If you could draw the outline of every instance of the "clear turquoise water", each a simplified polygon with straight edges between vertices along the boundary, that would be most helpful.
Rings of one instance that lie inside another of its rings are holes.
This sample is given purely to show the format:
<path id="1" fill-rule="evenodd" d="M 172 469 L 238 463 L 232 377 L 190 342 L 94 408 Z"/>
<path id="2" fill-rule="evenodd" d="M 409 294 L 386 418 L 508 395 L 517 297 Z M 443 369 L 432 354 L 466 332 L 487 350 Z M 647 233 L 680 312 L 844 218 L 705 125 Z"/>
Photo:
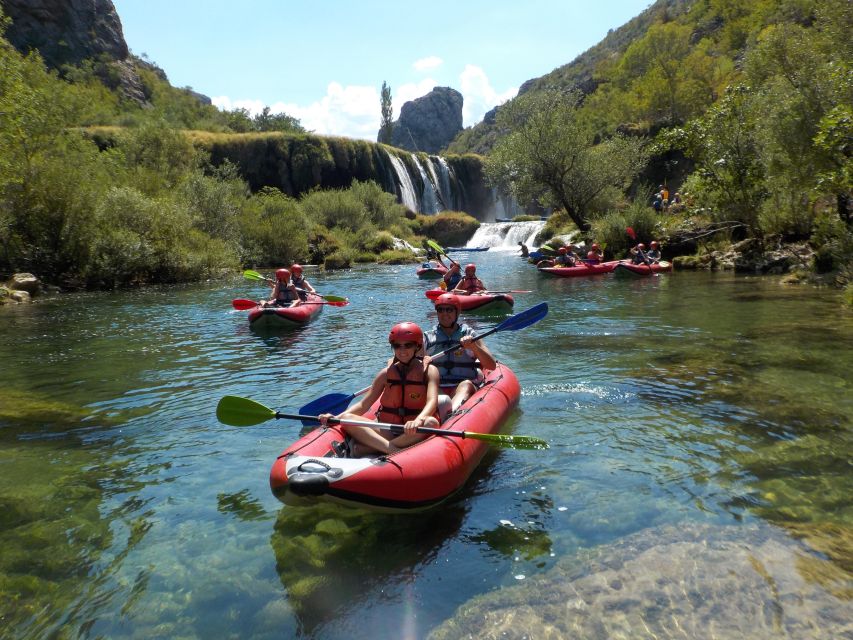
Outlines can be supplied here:
<path id="1" fill-rule="evenodd" d="M 300 425 L 283 421 L 242 428 L 223 426 L 213 416 L 217 400 L 227 394 L 249 397 L 281 411 L 293 411 L 322 394 L 362 389 L 388 356 L 387 331 L 397 321 L 435 322 L 414 266 L 369 266 L 342 273 L 308 275 L 321 292 L 350 297 L 350 307 L 327 307 L 312 326 L 284 333 L 257 336 L 229 301 L 266 292 L 245 279 L 130 292 L 66 295 L 0 311 L 0 624 L 3 637 L 267 637 L 368 638 L 424 637 L 473 597 L 529 580 L 577 553 L 653 527 L 681 523 L 746 524 L 760 520 L 812 545 L 833 579 L 849 585 L 853 569 L 851 492 L 853 320 L 835 291 L 783 286 L 778 279 L 688 272 L 624 281 L 608 277 L 547 279 L 509 252 L 471 254 L 490 289 L 533 289 L 516 297 L 516 312 L 546 300 L 552 311 L 542 322 L 520 331 L 495 334 L 487 341 L 492 352 L 518 374 L 524 395 L 506 430 L 548 439 L 548 451 L 494 450 L 453 502 L 428 514 L 390 516 L 330 507 L 284 508 L 269 494 L 268 470 L 276 455 L 299 434 Z M 470 318 L 483 331 L 503 318 Z"/>

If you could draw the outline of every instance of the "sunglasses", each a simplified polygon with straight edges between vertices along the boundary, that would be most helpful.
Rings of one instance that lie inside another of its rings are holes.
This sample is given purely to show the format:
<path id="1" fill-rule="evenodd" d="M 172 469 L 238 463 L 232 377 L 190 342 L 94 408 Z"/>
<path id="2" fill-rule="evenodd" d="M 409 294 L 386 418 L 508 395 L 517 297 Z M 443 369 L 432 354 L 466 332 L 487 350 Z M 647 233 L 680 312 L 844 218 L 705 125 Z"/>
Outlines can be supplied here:
<path id="1" fill-rule="evenodd" d="M 437 306 L 439 307 L 435 307 L 436 312 L 441 313 L 448 313 L 455 312 L 456 308 L 452 306 Z"/>
<path id="2" fill-rule="evenodd" d="M 397 349 L 412 349 L 418 346 L 413 342 L 407 342 L 405 343 L 391 343 L 392 348 L 396 350 Z"/>

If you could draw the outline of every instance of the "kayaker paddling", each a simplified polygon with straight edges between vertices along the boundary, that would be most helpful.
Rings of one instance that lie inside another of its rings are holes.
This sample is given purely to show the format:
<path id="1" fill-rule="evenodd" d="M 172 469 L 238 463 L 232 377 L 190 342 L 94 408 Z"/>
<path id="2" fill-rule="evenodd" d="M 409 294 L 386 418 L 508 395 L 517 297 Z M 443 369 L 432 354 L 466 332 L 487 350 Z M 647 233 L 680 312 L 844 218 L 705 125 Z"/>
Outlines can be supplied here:
<path id="1" fill-rule="evenodd" d="M 470 295 L 486 290 L 486 288 L 482 281 L 476 276 L 476 266 L 472 263 L 468 263 L 464 269 L 464 275 L 453 290 L 454 292 L 463 293 Z"/>
<path id="2" fill-rule="evenodd" d="M 367 394 L 346 411 L 336 416 L 326 413 L 319 416 L 321 424 L 325 425 L 330 418 L 369 420 L 404 425 L 404 434 L 397 435 L 387 430 L 365 426 L 341 425 L 342 429 L 351 440 L 349 453 L 340 442 L 336 452 L 357 457 L 372 453 L 393 454 L 422 440 L 427 436 L 415 431 L 420 427 L 436 428 L 440 425 L 437 417 L 439 382 L 439 373 L 436 367 L 424 362 L 423 357 L 417 355 L 423 347 L 424 339 L 423 332 L 416 323 L 404 322 L 393 326 L 388 337 L 394 353 L 393 361 L 377 374 Z M 365 415 L 378 398 L 381 402 L 375 415 Z"/>
<path id="3" fill-rule="evenodd" d="M 273 286 L 273 294 L 271 299 L 263 302 L 261 306 L 267 307 L 271 306 L 288 307 L 300 305 L 301 301 L 299 294 L 294 284 L 290 281 L 291 273 L 288 269 L 281 268 L 276 271 L 276 280 Z"/>
<path id="4" fill-rule="evenodd" d="M 305 278 L 303 274 L 303 267 L 299 264 L 294 263 L 290 268 L 292 285 L 293 283 L 301 300 L 305 301 L 308 297 L 308 293 L 317 293 L 313 287 Z"/>
<path id="5" fill-rule="evenodd" d="M 424 344 L 425 362 L 438 367 L 441 386 L 455 386 L 451 403 L 451 411 L 456 411 L 482 384 L 485 378 L 483 371 L 490 371 L 496 369 L 496 362 L 493 356 L 482 342 L 473 338 L 475 332 L 466 324 L 460 323 L 461 302 L 455 294 L 445 293 L 436 298 L 434 304 L 439 319 L 435 328 L 424 335 Z M 447 354 L 433 362 L 430 356 L 445 350 L 455 343 L 460 343 L 460 348 Z"/>

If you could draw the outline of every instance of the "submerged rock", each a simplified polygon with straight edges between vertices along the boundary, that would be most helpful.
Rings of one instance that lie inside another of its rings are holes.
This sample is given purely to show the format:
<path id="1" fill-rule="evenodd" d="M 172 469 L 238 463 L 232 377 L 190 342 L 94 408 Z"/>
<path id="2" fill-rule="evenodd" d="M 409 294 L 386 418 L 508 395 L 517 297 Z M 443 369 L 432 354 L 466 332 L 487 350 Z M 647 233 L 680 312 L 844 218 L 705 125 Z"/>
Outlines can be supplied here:
<path id="1" fill-rule="evenodd" d="M 824 560 L 769 525 L 718 527 L 707 525 L 680 525 L 647 530 L 612 544 L 563 561 L 547 574 L 475 599 L 459 608 L 457 615 L 433 631 L 429 637 L 434 640 L 476 637 L 500 639 L 627 638 L 742 638 L 759 639 L 790 638 L 831 639 L 853 636 L 853 602 L 835 596 L 809 573 L 799 568 Z"/>

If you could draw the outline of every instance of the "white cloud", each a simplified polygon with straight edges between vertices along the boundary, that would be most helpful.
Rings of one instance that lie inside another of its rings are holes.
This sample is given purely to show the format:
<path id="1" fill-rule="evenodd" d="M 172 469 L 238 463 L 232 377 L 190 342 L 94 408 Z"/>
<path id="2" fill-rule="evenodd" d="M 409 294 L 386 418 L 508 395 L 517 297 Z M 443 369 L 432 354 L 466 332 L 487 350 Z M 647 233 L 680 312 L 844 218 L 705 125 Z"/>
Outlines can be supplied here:
<path id="1" fill-rule="evenodd" d="M 380 96 L 377 87 L 361 85 L 344 86 L 336 82 L 328 83 L 325 96 L 308 105 L 280 102 L 269 105 L 272 113 L 285 113 L 298 119 L 305 128 L 318 134 L 344 136 L 375 141 L 380 123 Z M 466 126 L 470 126 L 482 120 L 486 112 L 516 95 L 518 88 L 512 88 L 500 93 L 494 89 L 482 68 L 468 63 L 459 77 L 459 89 L 463 96 L 463 121 Z M 392 99 L 395 119 L 399 117 L 400 108 L 405 103 L 425 95 L 441 84 L 429 76 L 415 83 L 406 83 L 392 89 Z M 260 113 L 266 105 L 262 101 L 247 99 L 233 100 L 226 96 L 219 96 L 212 99 L 214 105 L 223 110 L 245 108 L 253 115 Z M 423 60 L 437 60 L 441 62 L 439 58 L 431 57 Z"/>
<path id="2" fill-rule="evenodd" d="M 442 65 L 444 60 L 436 56 L 430 56 L 418 60 L 413 63 L 413 68 L 418 71 L 422 71 L 434 69 Z"/>
<path id="3" fill-rule="evenodd" d="M 463 111 L 463 122 L 465 126 L 471 126 L 481 121 L 486 112 L 512 98 L 517 94 L 518 88 L 514 87 L 499 93 L 493 88 L 485 72 L 479 67 L 468 63 L 459 77 L 461 90 L 464 98 Z"/>

